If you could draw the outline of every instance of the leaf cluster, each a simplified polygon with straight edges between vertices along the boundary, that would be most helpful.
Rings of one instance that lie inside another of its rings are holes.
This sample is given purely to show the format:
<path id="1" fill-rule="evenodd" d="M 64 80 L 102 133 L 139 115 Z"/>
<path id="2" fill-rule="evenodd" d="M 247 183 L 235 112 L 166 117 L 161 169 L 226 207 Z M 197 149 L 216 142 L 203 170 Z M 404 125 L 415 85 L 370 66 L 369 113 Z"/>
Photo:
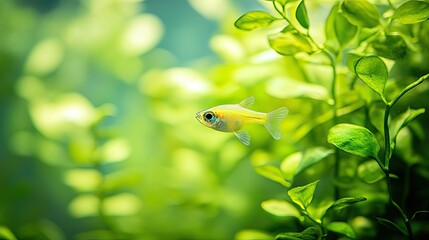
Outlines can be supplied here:
<path id="1" fill-rule="evenodd" d="M 326 142 L 334 146 L 335 150 L 324 147 L 323 143 L 313 142 L 303 151 L 292 153 L 283 160 L 279 167 L 272 164 L 253 165 L 258 173 L 288 188 L 292 186 L 297 177 L 308 169 L 315 168 L 318 162 L 328 163 L 333 158 L 335 181 L 340 181 L 341 164 L 351 159 L 359 159 L 354 170 L 356 178 L 366 184 L 375 185 L 384 179 L 388 186 L 382 190 L 388 195 L 387 203 L 396 209 L 404 227 L 384 218 L 378 218 L 378 222 L 383 225 L 389 225 L 411 239 L 413 235 L 409 219 L 393 198 L 391 180 L 398 177 L 391 173 L 391 160 L 395 151 L 402 152 L 404 148 L 398 147 L 398 141 L 414 119 L 425 113 L 425 108 L 409 109 L 394 117 L 391 116 L 391 110 L 410 91 L 425 81 L 429 76 L 427 68 L 423 70 L 424 74 L 416 77 L 398 80 L 395 70 L 411 59 L 413 54 L 420 54 L 427 46 L 423 40 L 416 38 L 429 18 L 429 3 L 425 1 L 407 1 L 396 7 L 390 3 L 386 5 L 365 0 L 347 0 L 339 1 L 332 5 L 324 25 L 325 39 L 313 33 L 318 26 L 312 22 L 311 2 L 302 0 L 288 1 L 276 1 L 272 0 L 272 12 L 265 12 L 262 19 L 257 16 L 262 12 L 249 12 L 234 23 L 236 27 L 243 30 L 254 30 L 260 28 L 271 28 L 278 31 L 267 36 L 269 46 L 279 54 L 293 59 L 306 67 L 302 70 L 309 75 L 314 64 L 329 68 L 330 84 L 321 84 L 326 90 L 328 97 L 318 99 L 331 106 L 327 113 L 314 120 L 316 127 L 326 123 L 330 124 L 325 133 Z M 356 237 L 354 230 L 345 222 L 337 222 L 323 223 L 324 215 L 317 217 L 309 213 L 307 209 L 313 199 L 316 181 L 308 185 L 292 188 L 287 192 L 293 204 L 284 201 L 270 200 L 262 205 L 265 210 L 277 216 L 292 216 L 302 221 L 305 217 L 311 220 L 318 231 L 318 237 L 312 238 L 314 231 L 313 226 L 299 232 L 279 234 L 278 239 L 311 239 L 324 238 L 328 230 L 352 239 Z M 341 202 L 353 203 L 365 200 L 365 197 L 353 198 L 339 198 L 339 185 L 335 187 L 335 203 L 326 209 L 325 213 Z M 354 112 L 360 108 L 371 113 L 364 121 L 354 120 L 354 116 L 363 116 Z M 409 150 L 404 161 L 415 165 L 418 157 L 413 157 Z M 288 94 L 272 90 L 274 96 L 287 99 Z M 244 16 L 252 22 L 252 28 L 248 28 L 241 20 Z M 283 22 L 283 27 L 280 31 L 276 30 L 279 24 L 271 25 L 276 21 Z M 306 129 L 304 136 L 314 131 L 314 127 Z"/>

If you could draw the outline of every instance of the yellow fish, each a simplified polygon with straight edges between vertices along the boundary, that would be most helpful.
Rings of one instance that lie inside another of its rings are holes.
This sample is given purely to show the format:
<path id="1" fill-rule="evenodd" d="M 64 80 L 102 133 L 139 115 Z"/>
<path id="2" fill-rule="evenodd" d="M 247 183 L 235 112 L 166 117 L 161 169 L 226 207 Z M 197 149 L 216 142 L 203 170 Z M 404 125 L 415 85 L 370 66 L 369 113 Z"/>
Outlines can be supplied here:
<path id="1" fill-rule="evenodd" d="M 280 126 L 281 121 L 285 118 L 288 113 L 288 109 L 285 107 L 281 107 L 269 113 L 258 112 L 248 109 L 254 102 L 254 97 L 250 96 L 242 101 L 238 104 L 228 104 L 216 106 L 209 109 L 198 112 L 196 115 L 197 120 L 207 127 L 224 132 L 233 132 L 243 144 L 250 146 L 251 138 L 247 130 L 242 129 L 242 127 L 248 124 L 257 124 L 264 125 L 267 130 L 272 136 L 276 140 L 280 139 L 281 135 Z"/>

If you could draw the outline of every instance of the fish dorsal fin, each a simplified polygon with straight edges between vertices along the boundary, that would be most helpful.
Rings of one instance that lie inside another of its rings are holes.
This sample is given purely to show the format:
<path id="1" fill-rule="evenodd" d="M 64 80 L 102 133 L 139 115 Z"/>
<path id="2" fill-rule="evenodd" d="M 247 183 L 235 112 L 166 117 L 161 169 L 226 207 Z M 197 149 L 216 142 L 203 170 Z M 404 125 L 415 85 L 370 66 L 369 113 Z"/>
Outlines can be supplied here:
<path id="1" fill-rule="evenodd" d="M 239 104 L 243 107 L 247 108 L 253 105 L 254 101 L 254 96 L 251 96 L 241 101 Z"/>
<path id="2" fill-rule="evenodd" d="M 234 133 L 237 137 L 244 145 L 249 146 L 251 141 L 251 138 L 247 130 L 237 130 L 239 131 L 235 131 Z"/>

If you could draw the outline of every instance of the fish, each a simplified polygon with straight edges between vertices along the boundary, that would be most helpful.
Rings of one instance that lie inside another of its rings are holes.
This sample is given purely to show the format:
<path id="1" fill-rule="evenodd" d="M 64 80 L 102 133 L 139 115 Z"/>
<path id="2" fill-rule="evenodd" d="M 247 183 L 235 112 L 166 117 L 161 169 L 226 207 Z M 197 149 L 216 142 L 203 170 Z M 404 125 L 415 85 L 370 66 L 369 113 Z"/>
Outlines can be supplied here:
<path id="1" fill-rule="evenodd" d="M 229 104 L 219 105 L 196 113 L 196 119 L 205 126 L 221 132 L 233 132 L 240 142 L 247 146 L 250 146 L 251 138 L 249 132 L 242 128 L 249 124 L 256 124 L 263 125 L 274 139 L 279 140 L 281 136 L 280 124 L 287 115 L 289 111 L 286 107 L 281 107 L 267 113 L 254 111 L 247 108 L 252 106 L 254 102 L 254 97 L 250 96 L 237 104 Z"/>

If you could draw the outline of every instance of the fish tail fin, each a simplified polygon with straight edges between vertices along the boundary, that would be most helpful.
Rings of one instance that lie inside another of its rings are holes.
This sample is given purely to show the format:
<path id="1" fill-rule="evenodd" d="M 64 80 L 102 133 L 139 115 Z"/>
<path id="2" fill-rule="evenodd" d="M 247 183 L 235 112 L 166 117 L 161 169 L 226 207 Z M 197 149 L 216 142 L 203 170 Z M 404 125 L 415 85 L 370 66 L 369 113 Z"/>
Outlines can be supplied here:
<path id="1" fill-rule="evenodd" d="M 267 114 L 267 120 L 265 124 L 264 125 L 267 130 L 272 136 L 274 139 L 279 140 L 281 137 L 280 122 L 286 117 L 288 113 L 288 109 L 285 107 L 281 107 Z"/>

